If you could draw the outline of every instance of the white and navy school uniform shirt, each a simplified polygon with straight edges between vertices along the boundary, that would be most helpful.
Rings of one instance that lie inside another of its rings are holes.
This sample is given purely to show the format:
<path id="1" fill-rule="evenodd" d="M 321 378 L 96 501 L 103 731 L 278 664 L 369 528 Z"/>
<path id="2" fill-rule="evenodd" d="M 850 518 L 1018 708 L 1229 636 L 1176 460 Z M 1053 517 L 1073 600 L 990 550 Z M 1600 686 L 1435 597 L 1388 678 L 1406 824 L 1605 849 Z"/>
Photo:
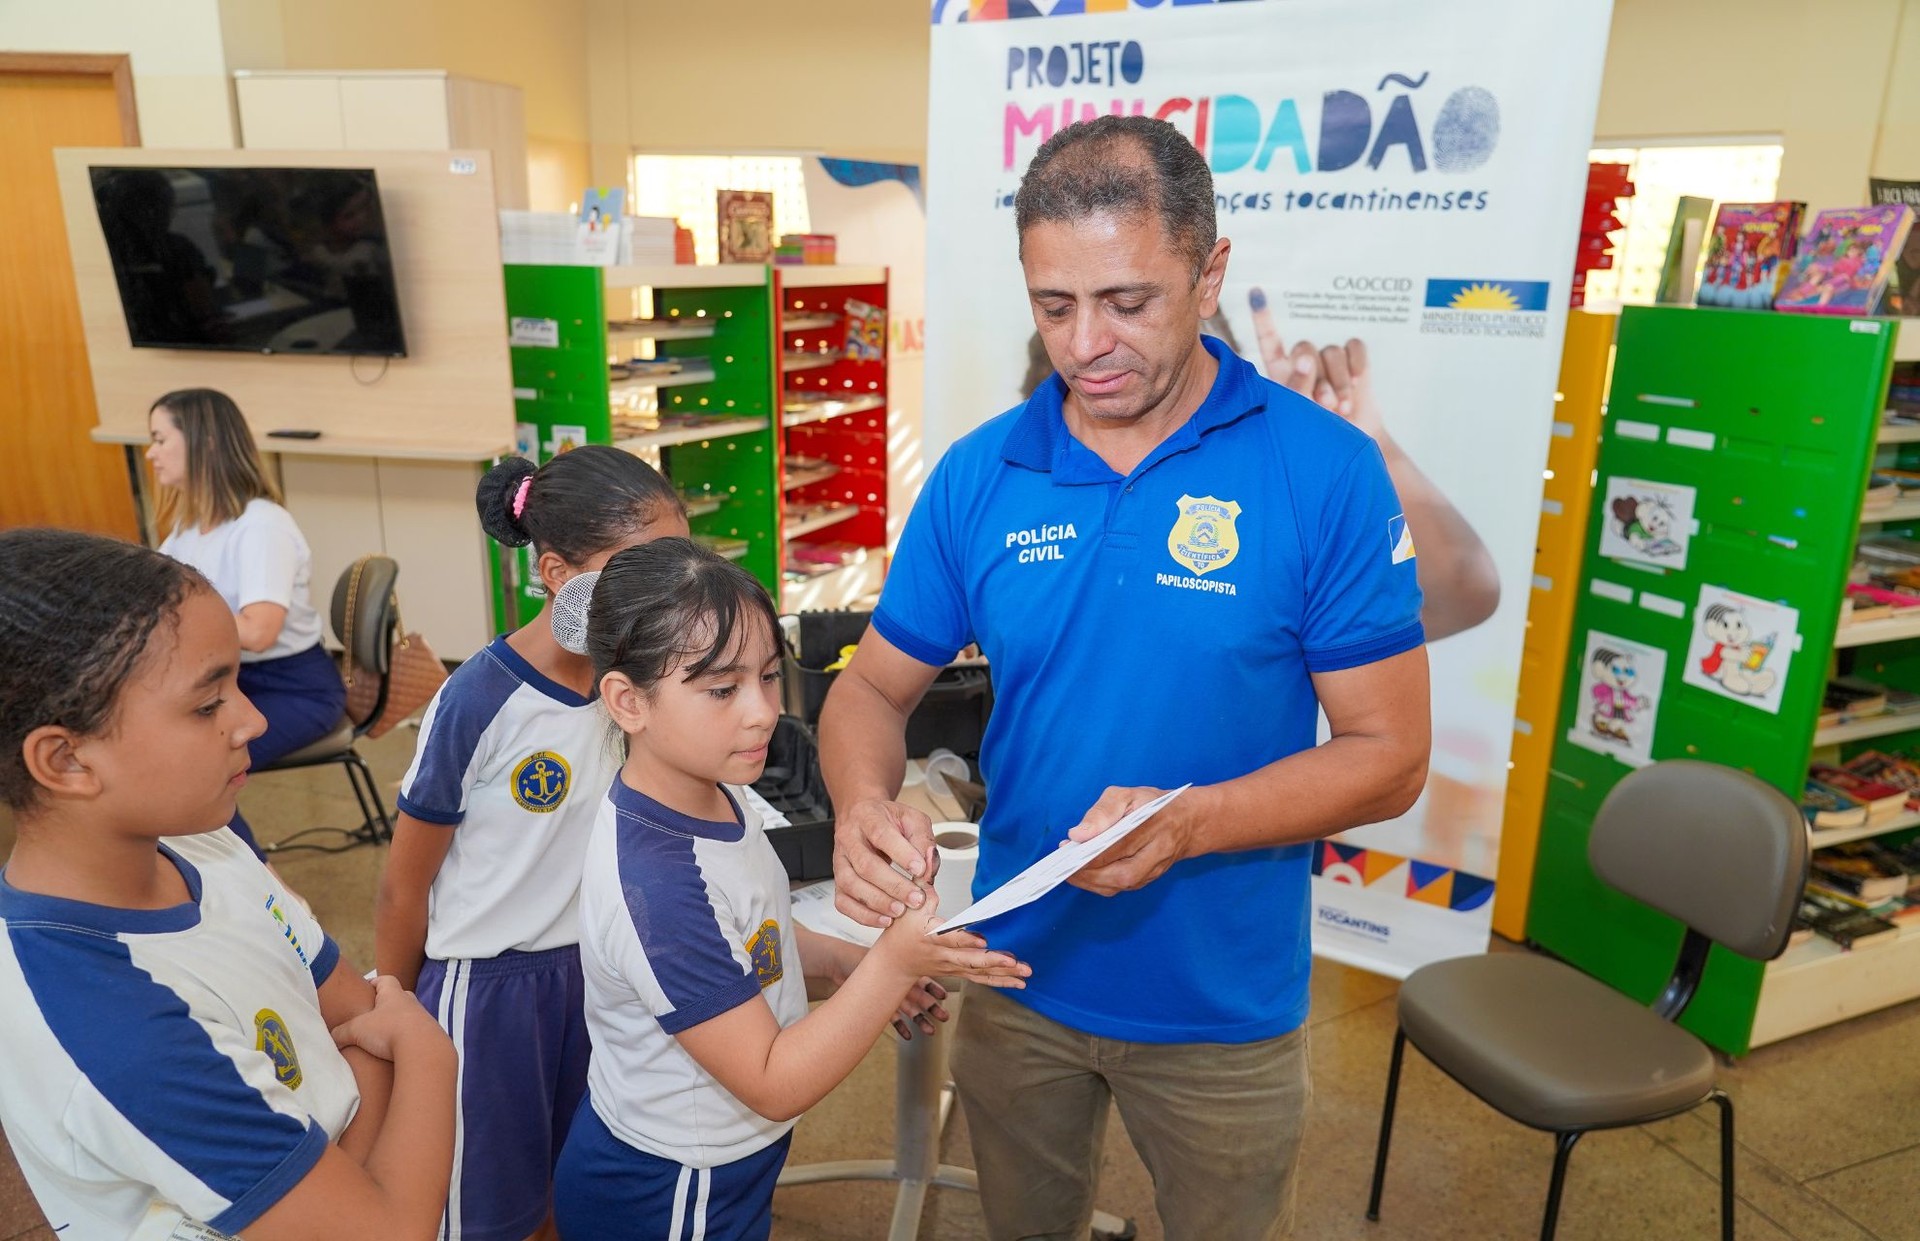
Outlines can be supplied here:
<path id="1" fill-rule="evenodd" d="M 189 902 L 161 910 L 124 910 L 20 891 L 0 879 L 0 1121 L 37 1202 L 62 1241 L 162 1241 L 242 1232 L 302 1180 L 350 1122 L 360 1104 L 356 1084 L 320 1013 L 317 993 L 340 959 L 336 946 L 241 841 L 225 828 L 201 835 L 166 839 L 159 847 L 187 882 Z"/>
<path id="2" fill-rule="evenodd" d="M 415 759 L 402 784 L 398 806 L 413 818 L 455 829 L 452 844 L 430 890 L 426 954 L 440 960 L 489 958 L 510 950 L 541 951 L 578 943 L 577 894 L 588 840 L 600 797 L 622 762 L 610 725 L 595 701 L 543 676 L 500 637 L 459 667 L 437 693 L 422 721 Z"/>
<path id="3" fill-rule="evenodd" d="M 806 990 L 789 909 L 789 880 L 764 831 L 779 820 L 747 789 L 723 786 L 735 811 L 733 820 L 715 824 L 672 811 L 616 778 L 595 823 L 581 890 L 581 950 L 588 1024 L 593 1046 L 588 1089 L 593 1108 L 611 1132 L 633 1148 L 689 1166 L 711 1168 L 741 1160 L 778 1141 L 795 1123 L 767 1120 L 736 1098 L 681 1047 L 675 1035 L 764 995 L 781 1027 L 791 1026 L 807 1014 Z"/>

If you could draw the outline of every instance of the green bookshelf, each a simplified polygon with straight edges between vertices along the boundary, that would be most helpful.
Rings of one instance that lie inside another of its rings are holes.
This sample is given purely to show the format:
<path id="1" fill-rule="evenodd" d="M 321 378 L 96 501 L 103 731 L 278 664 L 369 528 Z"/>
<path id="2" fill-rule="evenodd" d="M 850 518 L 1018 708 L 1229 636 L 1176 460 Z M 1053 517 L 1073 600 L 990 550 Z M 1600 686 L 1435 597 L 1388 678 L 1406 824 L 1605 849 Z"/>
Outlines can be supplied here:
<path id="1" fill-rule="evenodd" d="M 778 371 L 776 364 L 774 288 L 766 265 L 679 266 L 663 268 L 506 265 L 505 276 L 519 451 L 539 462 L 581 444 L 611 444 L 655 461 L 686 497 L 694 536 L 716 541 L 774 593 L 780 586 Z M 495 559 L 495 586 L 507 626 L 523 624 L 538 612 L 543 600 L 528 548 Z M 634 374 L 616 377 L 611 362 L 640 362 Z"/>
<path id="2" fill-rule="evenodd" d="M 1670 307 L 1633 307 L 1623 311 L 1569 650 L 1527 932 L 1536 943 L 1642 1001 L 1651 1001 L 1665 981 L 1682 937 L 1682 926 L 1601 884 L 1586 862 L 1587 833 L 1600 802 L 1635 762 L 1690 757 L 1750 770 L 1798 801 L 1814 748 L 1842 740 L 1816 730 L 1826 680 L 1836 664 L 1920 688 L 1920 625 L 1884 645 L 1839 626 L 1840 602 L 1862 527 L 1861 499 L 1879 441 L 1897 326 L 1893 321 Z M 1920 935 L 1851 955 L 1818 938 L 1766 966 L 1716 948 L 1683 1025 L 1730 1055 L 1920 993 Z M 1707 662 L 1695 644 L 1703 608 L 1725 591 L 1751 598 L 1760 617 L 1777 605 L 1797 610 L 1797 650 L 1783 634 L 1762 665 L 1781 678 L 1776 713 L 1757 705 L 1765 695 L 1744 697 L 1699 685 Z M 1573 743 L 1568 736 L 1588 727 L 1596 700 L 1580 691 L 1592 633 L 1664 654 L 1653 728 L 1645 749 Z M 1683 568 L 1661 567 L 1601 554 L 1609 520 L 1609 483 L 1617 478 L 1693 489 L 1692 522 Z M 1886 968 L 1905 963 L 1903 979 Z"/>

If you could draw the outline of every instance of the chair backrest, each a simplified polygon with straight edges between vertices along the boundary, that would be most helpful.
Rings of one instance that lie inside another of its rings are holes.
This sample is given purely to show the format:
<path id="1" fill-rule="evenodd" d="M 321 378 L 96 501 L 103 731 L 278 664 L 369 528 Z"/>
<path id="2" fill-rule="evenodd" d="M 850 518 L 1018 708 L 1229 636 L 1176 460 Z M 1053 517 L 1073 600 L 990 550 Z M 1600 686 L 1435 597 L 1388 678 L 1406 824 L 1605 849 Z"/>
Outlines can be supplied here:
<path id="1" fill-rule="evenodd" d="M 395 595 L 398 567 L 393 559 L 379 554 L 362 558 L 343 572 L 334 589 L 330 618 L 335 635 L 344 648 L 351 644 L 350 656 L 355 664 L 384 678 L 389 672 L 396 609 Z"/>
<path id="2" fill-rule="evenodd" d="M 1613 887 L 1681 921 L 1707 938 L 1750 958 L 1767 961 L 1782 953 L 1808 872 L 1808 826 L 1796 804 L 1774 788 L 1746 772 L 1690 759 L 1653 763 L 1625 777 L 1605 799 L 1593 823 L 1587 854 L 1596 873 Z"/>

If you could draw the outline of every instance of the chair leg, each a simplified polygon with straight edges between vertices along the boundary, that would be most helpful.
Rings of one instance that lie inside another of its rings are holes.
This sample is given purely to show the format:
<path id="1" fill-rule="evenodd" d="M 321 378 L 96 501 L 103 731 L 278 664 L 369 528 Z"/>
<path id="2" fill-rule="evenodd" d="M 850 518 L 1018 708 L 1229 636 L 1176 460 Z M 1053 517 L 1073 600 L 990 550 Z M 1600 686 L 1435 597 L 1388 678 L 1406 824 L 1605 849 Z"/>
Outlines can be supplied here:
<path id="1" fill-rule="evenodd" d="M 1735 1149 L 1734 1108 L 1731 1098 L 1723 1091 L 1716 1088 L 1709 1097 L 1719 1108 L 1721 1116 L 1721 1235 L 1724 1241 L 1735 1241 L 1735 1224 L 1734 1153 Z"/>
<path id="2" fill-rule="evenodd" d="M 1551 1175 L 1549 1191 L 1540 1235 L 1541 1241 L 1552 1241 L 1556 1229 L 1566 1169 L 1572 1149 L 1581 1136 L 1581 1132 L 1561 1132 L 1556 1134 L 1556 1153 Z"/>
<path id="3" fill-rule="evenodd" d="M 357 773 L 358 783 L 364 785 L 366 799 L 370 800 L 371 808 L 367 813 L 366 824 L 376 842 L 390 842 L 393 834 L 393 826 L 371 769 L 357 752 L 351 752 L 348 761 L 353 772 Z M 363 810 L 368 803 L 363 802 Z"/>
<path id="4" fill-rule="evenodd" d="M 1396 1028 L 1379 1134 L 1374 1172 L 1366 1218 L 1372 1221 L 1378 1221 L 1391 1133 L 1397 1098 L 1397 1089 L 1402 1067 L 1406 1037 L 1402 1029 Z"/>
<path id="5" fill-rule="evenodd" d="M 367 800 L 360 773 L 351 757 L 342 757 L 341 762 L 362 817 L 362 823 L 359 828 L 347 834 L 355 836 L 365 836 L 373 830 L 374 822 L 373 811 Z"/>

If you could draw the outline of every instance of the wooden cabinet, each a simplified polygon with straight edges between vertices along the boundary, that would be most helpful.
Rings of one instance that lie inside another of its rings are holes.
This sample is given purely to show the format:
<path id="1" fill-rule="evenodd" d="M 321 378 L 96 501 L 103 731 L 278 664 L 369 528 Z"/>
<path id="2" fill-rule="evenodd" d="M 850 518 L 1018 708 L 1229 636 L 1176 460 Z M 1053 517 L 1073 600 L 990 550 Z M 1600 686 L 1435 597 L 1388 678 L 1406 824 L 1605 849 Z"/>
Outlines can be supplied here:
<path id="1" fill-rule="evenodd" d="M 501 208 L 526 209 L 528 200 L 526 144 L 521 89 L 437 71 L 316 72 L 312 71 L 238 71 L 234 79 L 244 148 L 291 150 L 430 150 L 485 149 L 492 153 L 496 196 Z"/>

